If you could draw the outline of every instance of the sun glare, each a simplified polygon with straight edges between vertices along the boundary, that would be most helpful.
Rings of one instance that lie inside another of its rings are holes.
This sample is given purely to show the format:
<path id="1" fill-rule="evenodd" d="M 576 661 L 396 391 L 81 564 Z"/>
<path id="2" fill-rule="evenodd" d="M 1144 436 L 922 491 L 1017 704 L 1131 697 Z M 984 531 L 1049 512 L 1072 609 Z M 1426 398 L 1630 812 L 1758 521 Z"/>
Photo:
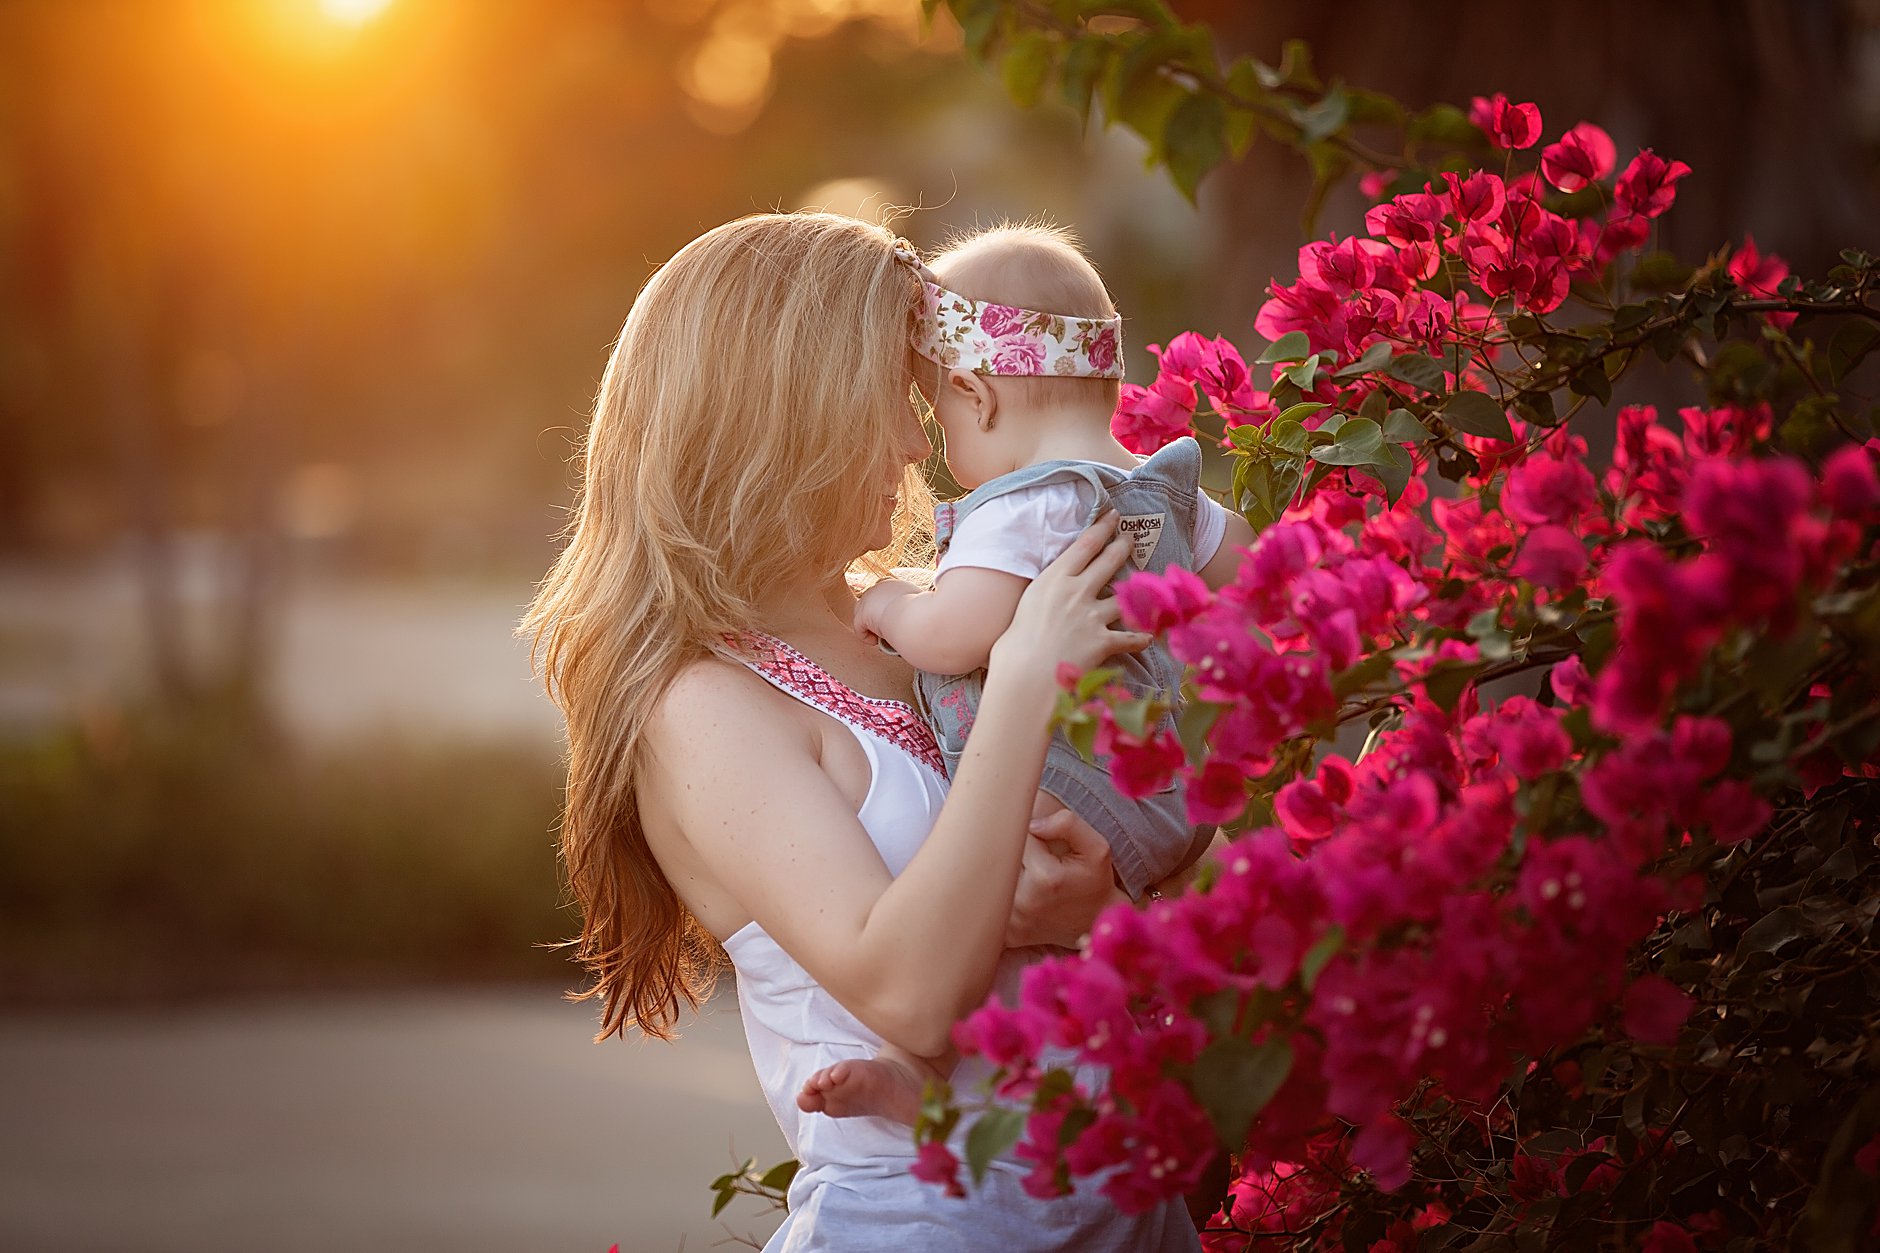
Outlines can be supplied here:
<path id="1" fill-rule="evenodd" d="M 320 8 L 323 14 L 332 21 L 353 26 L 362 25 L 375 17 L 387 7 L 392 0 L 320 0 Z"/>

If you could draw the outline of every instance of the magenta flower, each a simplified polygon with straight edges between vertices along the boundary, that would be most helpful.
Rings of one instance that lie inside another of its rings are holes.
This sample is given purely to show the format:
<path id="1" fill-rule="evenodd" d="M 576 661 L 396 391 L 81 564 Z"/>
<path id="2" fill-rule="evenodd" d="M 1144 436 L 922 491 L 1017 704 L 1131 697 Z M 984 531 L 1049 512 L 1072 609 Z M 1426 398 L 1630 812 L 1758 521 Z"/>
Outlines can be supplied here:
<path id="1" fill-rule="evenodd" d="M 1534 146 L 1542 133 L 1542 117 L 1537 105 L 1530 103 L 1510 103 L 1504 94 L 1496 93 L 1492 98 L 1474 97 L 1471 102 L 1470 120 L 1487 134 L 1492 143 L 1499 148 L 1520 150 Z"/>
<path id="2" fill-rule="evenodd" d="M 1159 377 L 1151 387 L 1143 387 L 1126 383 L 1121 385 L 1118 407 L 1111 419 L 1112 434 L 1131 451 L 1143 455 L 1151 453 L 1189 432 L 1196 405 L 1195 391 L 1192 385 L 1170 378 Z"/>
<path id="3" fill-rule="evenodd" d="M 1865 446 L 1847 445 L 1830 455 L 1823 466 L 1821 489 L 1823 499 L 1835 517 L 1857 521 L 1867 521 L 1880 503 L 1880 476 L 1876 475 L 1873 457 Z"/>
<path id="4" fill-rule="evenodd" d="M 1556 525 L 1579 519 L 1592 505 L 1596 496 L 1596 485 L 1591 472 L 1577 459 L 1568 460 L 1541 453 L 1529 457 L 1510 471 L 1502 495 L 1502 507 L 1509 517 L 1531 526 Z"/>
<path id="5" fill-rule="evenodd" d="M 944 1143 L 930 1142 L 920 1146 L 909 1172 L 913 1177 L 927 1183 L 943 1185 L 948 1196 L 962 1197 L 966 1195 L 959 1178 L 959 1161 Z"/>
<path id="6" fill-rule="evenodd" d="M 1574 192 L 1612 173 L 1616 160 L 1616 148 L 1607 133 L 1599 127 L 1587 122 L 1581 122 L 1568 131 L 1559 141 L 1543 149 L 1540 168 L 1548 181 L 1563 192 Z"/>
<path id="7" fill-rule="evenodd" d="M 1145 572 L 1132 575 L 1116 586 L 1116 597 L 1124 620 L 1132 629 L 1160 634 L 1193 620 L 1213 602 L 1214 594 L 1196 574 L 1178 566 L 1172 566 L 1161 574 Z"/>
<path id="8" fill-rule="evenodd" d="M 1621 207 L 1644 218 L 1656 218 L 1668 210 L 1674 201 L 1676 182 L 1692 172 L 1690 167 L 1681 161 L 1666 161 L 1648 149 L 1642 149 L 1620 175 L 1615 188 L 1615 198 Z"/>
<path id="9" fill-rule="evenodd" d="M 1526 535 L 1512 569 L 1513 574 L 1538 586 L 1562 592 L 1579 584 L 1587 570 L 1588 558 L 1584 543 L 1566 526 L 1548 524 L 1537 526 Z"/>
<path id="10" fill-rule="evenodd" d="M 1662 976 L 1646 974 L 1633 981 L 1626 990 L 1623 1001 L 1624 1028 L 1629 1035 L 1645 1044 L 1667 1046 L 1673 1044 L 1695 1005 L 1694 999 Z"/>
<path id="11" fill-rule="evenodd" d="M 1732 256 L 1727 270 L 1737 284 L 1753 295 L 1769 298 L 1778 296 L 1778 287 L 1790 272 L 1786 262 L 1774 253 L 1764 254 L 1759 250 L 1752 235 L 1746 234 L 1743 246 Z M 1771 325 L 1785 329 L 1795 322 L 1798 315 L 1792 312 L 1770 312 L 1764 315 Z"/>

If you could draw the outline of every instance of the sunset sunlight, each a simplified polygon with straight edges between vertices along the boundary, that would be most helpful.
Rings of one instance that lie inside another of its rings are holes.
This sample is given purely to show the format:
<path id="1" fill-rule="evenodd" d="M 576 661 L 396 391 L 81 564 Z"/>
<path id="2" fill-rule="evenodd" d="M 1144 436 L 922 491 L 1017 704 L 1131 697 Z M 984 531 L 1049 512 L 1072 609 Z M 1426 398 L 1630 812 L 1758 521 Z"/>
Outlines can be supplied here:
<path id="1" fill-rule="evenodd" d="M 320 9 L 323 15 L 335 22 L 353 26 L 362 25 L 376 17 L 391 4 L 391 0 L 320 0 Z"/>

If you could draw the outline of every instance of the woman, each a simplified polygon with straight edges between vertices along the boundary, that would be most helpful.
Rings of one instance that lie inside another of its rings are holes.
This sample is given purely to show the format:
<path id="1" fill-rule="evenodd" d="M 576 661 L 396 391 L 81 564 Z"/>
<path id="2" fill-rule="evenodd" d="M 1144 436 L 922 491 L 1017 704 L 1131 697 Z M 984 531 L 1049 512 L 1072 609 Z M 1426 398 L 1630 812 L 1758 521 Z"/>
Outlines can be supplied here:
<path id="1" fill-rule="evenodd" d="M 1016 1163 L 999 1162 L 965 1203 L 913 1179 L 907 1130 L 874 1118 L 834 1119 L 797 1110 L 795 1095 L 813 1071 L 891 1042 L 924 1056 L 944 1050 L 953 1021 L 1012 980 L 1022 960 L 1007 944 L 1069 941 L 1112 895 L 1100 840 L 1061 828 L 1082 859 L 1063 873 L 1026 833 L 1061 662 L 1086 667 L 1147 638 L 1113 629 L 1115 603 L 1096 594 L 1128 554 L 1112 519 L 1093 528 L 1035 582 L 994 652 L 985 700 L 950 795 L 930 736 L 908 705 L 912 673 L 856 636 L 846 572 L 857 562 L 881 571 L 907 548 L 912 520 L 930 515 L 914 465 L 931 451 L 910 400 L 909 328 L 920 285 L 887 230 L 851 219 L 814 214 L 752 216 L 705 233 L 660 269 L 637 298 L 601 382 L 570 539 L 526 618 L 569 728 L 570 766 L 562 849 L 584 922 L 577 954 L 594 973 L 604 1038 L 632 1025 L 665 1038 L 683 1000 L 696 1004 L 721 945 L 738 974 L 740 1002 L 759 1080 L 802 1167 L 790 1191 L 791 1215 L 767 1247 L 778 1250 L 1195 1249 L 1196 1237 L 1180 1205 L 1125 1218 L 1091 1192 L 1044 1202 L 1024 1195 Z M 1027 859 L 1049 879 L 1014 900 Z"/>

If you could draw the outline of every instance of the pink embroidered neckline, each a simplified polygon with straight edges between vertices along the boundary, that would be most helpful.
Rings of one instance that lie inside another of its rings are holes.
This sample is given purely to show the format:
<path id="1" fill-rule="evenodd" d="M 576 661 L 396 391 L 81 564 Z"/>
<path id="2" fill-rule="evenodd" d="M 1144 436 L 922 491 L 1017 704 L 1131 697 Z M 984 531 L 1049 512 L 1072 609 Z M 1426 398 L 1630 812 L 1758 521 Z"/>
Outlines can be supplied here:
<path id="1" fill-rule="evenodd" d="M 824 712 L 900 748 L 919 761 L 944 775 L 944 761 L 930 728 L 910 703 L 889 698 L 873 697 L 856 692 L 787 642 L 761 632 L 747 632 L 739 642 L 750 656 L 745 659 L 768 680 Z"/>

